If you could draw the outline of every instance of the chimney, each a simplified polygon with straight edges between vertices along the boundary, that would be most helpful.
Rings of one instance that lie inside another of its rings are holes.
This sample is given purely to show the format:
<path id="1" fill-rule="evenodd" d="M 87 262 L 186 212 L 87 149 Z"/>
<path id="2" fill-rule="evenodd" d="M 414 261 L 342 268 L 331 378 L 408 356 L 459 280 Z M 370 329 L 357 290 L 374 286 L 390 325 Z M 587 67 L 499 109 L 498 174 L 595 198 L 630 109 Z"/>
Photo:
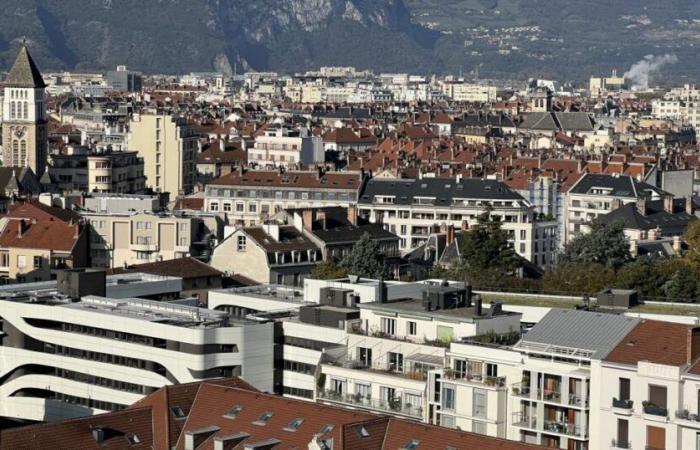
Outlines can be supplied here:
<path id="1" fill-rule="evenodd" d="M 104 433 L 104 429 L 103 429 L 99 427 L 95 427 L 97 428 L 92 428 L 91 431 L 93 438 L 97 444 L 101 444 L 100 445 L 104 443 L 105 434 Z"/>
<path id="2" fill-rule="evenodd" d="M 357 225 L 358 215 L 356 206 L 348 206 L 347 211 L 347 219 L 351 224 L 356 225 Z"/>
<path id="3" fill-rule="evenodd" d="M 314 210 L 312 209 L 305 209 L 302 213 L 302 226 L 308 230 L 310 231 L 312 229 L 314 221 Z"/>
<path id="4" fill-rule="evenodd" d="M 673 248 L 675 252 L 680 253 L 682 249 L 681 246 L 681 237 L 679 236 L 673 236 Z"/>
<path id="5" fill-rule="evenodd" d="M 223 153 L 225 150 L 225 143 L 223 139 L 220 139 L 219 142 L 219 148 Z"/>
<path id="6" fill-rule="evenodd" d="M 23 219 L 21 219 L 18 225 L 18 238 L 20 238 L 21 239 L 29 227 L 28 223 Z"/>
<path id="7" fill-rule="evenodd" d="M 646 200 L 644 199 L 638 199 L 636 203 L 636 207 L 639 212 L 642 216 L 646 216 Z"/>
<path id="8" fill-rule="evenodd" d="M 326 212 L 323 210 L 319 210 L 316 216 L 316 220 L 320 222 L 321 224 L 321 229 L 323 230 L 327 230 L 327 221 Z"/>
<path id="9" fill-rule="evenodd" d="M 673 212 L 673 196 L 671 195 L 664 195 L 663 199 L 663 203 L 664 209 L 667 212 L 672 214 Z"/>
<path id="10" fill-rule="evenodd" d="M 694 205 L 693 201 L 692 196 L 688 196 L 690 197 L 685 198 L 685 209 L 686 213 L 690 215 L 694 215 Z"/>
<path id="11" fill-rule="evenodd" d="M 630 255 L 632 258 L 636 258 L 638 255 L 638 247 L 637 240 L 632 239 L 631 241 L 630 239 Z"/>
<path id="12" fill-rule="evenodd" d="M 474 313 L 475 317 L 478 317 L 482 315 L 482 300 L 480 296 L 476 296 L 474 304 Z"/>
<path id="13" fill-rule="evenodd" d="M 655 241 L 657 238 L 657 229 L 650 229 L 648 232 L 648 240 L 653 241 Z"/>
<path id="14" fill-rule="evenodd" d="M 449 245 L 453 242 L 454 242 L 455 236 L 455 230 L 453 225 L 449 225 L 446 230 L 446 244 Z"/>

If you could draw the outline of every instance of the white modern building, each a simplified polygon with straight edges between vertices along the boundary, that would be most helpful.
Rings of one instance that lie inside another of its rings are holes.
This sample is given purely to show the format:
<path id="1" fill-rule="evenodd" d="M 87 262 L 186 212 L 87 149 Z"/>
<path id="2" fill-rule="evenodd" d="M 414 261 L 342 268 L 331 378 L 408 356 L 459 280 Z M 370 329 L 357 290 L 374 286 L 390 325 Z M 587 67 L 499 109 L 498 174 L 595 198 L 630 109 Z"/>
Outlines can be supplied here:
<path id="1" fill-rule="evenodd" d="M 272 125 L 265 130 L 264 135 L 256 137 L 254 146 L 248 149 L 248 162 L 263 167 L 271 166 L 276 167 L 297 167 L 301 164 L 306 165 L 324 162 L 325 155 L 323 147 L 323 139 L 319 136 L 311 136 L 305 128 L 298 130 L 292 130 L 280 125 Z"/>

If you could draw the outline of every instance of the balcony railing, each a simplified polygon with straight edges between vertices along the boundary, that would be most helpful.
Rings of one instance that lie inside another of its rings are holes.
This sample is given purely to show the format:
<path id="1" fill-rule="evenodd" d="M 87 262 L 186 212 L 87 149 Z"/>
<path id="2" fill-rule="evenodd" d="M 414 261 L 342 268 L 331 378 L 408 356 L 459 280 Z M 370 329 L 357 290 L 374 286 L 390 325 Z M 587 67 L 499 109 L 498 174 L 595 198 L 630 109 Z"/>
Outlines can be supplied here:
<path id="1" fill-rule="evenodd" d="M 644 401 L 643 404 L 643 410 L 645 414 L 653 415 L 657 416 L 666 417 L 668 416 L 668 412 L 667 408 L 662 407 L 648 401 Z"/>
<path id="2" fill-rule="evenodd" d="M 550 421 L 544 421 L 544 425 L 543 430 L 546 432 L 550 432 L 572 436 L 579 437 L 585 437 L 585 429 L 574 424 L 566 422 Z"/>
<path id="3" fill-rule="evenodd" d="M 692 414 L 687 410 L 684 410 L 680 411 L 676 411 L 675 416 L 678 419 L 696 422 L 700 423 L 700 416 L 697 414 Z"/>
<path id="4" fill-rule="evenodd" d="M 376 399 L 358 394 L 344 394 L 338 393 L 332 390 L 323 390 L 318 393 L 317 397 L 321 399 L 344 404 L 372 410 L 376 410 L 416 418 L 423 418 L 423 408 L 420 406 L 415 406 L 408 404 L 404 404 L 398 399 L 389 400 L 381 399 Z"/>
<path id="5" fill-rule="evenodd" d="M 525 413 L 520 412 L 513 415 L 513 425 L 517 427 L 535 429 L 537 428 L 537 419 L 532 415 Z"/>
<path id="6" fill-rule="evenodd" d="M 483 384 L 487 386 L 497 387 L 501 387 L 505 386 L 505 378 L 503 377 L 482 376 L 481 374 L 476 374 L 464 373 L 456 372 L 452 370 L 445 370 L 443 374 L 443 378 L 445 379 L 457 381 L 461 380 L 470 382 L 479 383 Z"/>
<path id="7" fill-rule="evenodd" d="M 616 398 L 613 398 L 612 403 L 612 407 L 614 408 L 627 410 L 631 410 L 633 407 L 633 401 L 628 399 L 620 400 Z"/>
<path id="8" fill-rule="evenodd" d="M 561 392 L 558 390 L 549 390 L 545 389 L 543 393 L 543 400 L 551 402 L 561 402 Z"/>
<path id="9" fill-rule="evenodd" d="M 631 447 L 631 442 L 628 440 L 622 441 L 624 440 L 619 440 L 613 439 L 611 443 L 611 447 L 614 449 L 630 449 Z"/>
<path id="10" fill-rule="evenodd" d="M 526 398 L 533 398 L 534 391 L 530 388 L 529 382 L 527 383 L 520 382 L 512 385 L 511 388 L 511 393 L 515 396 Z"/>
<path id="11" fill-rule="evenodd" d="M 342 367 L 347 369 L 364 370 L 395 376 L 418 381 L 423 381 L 427 378 L 427 374 L 420 371 L 411 371 L 405 365 L 403 370 L 397 368 L 395 364 L 384 362 L 374 362 L 370 365 L 365 362 L 357 359 L 351 359 L 341 358 L 336 360 L 330 359 L 323 361 L 323 364 L 326 364 L 338 367 Z"/>

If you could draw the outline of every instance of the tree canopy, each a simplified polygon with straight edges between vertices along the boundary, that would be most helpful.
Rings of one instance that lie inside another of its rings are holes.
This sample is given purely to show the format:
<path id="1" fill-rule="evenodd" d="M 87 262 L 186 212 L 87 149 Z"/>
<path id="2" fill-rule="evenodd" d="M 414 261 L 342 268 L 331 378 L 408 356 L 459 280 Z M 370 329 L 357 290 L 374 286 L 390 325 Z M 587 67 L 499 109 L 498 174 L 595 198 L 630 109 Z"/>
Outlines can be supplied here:
<path id="1" fill-rule="evenodd" d="M 622 223 L 617 223 L 604 225 L 593 221 L 590 233 L 577 235 L 566 245 L 564 251 L 560 256 L 559 261 L 564 263 L 587 264 L 600 264 L 606 267 L 617 270 L 631 260 L 628 241 L 624 233 Z"/>
<path id="2" fill-rule="evenodd" d="M 388 278 L 390 274 L 384 263 L 384 256 L 381 251 L 379 242 L 372 240 L 370 234 L 366 233 L 355 243 L 352 249 L 340 262 L 340 267 L 346 270 L 346 273 L 368 278 L 372 278 L 379 279 Z"/>

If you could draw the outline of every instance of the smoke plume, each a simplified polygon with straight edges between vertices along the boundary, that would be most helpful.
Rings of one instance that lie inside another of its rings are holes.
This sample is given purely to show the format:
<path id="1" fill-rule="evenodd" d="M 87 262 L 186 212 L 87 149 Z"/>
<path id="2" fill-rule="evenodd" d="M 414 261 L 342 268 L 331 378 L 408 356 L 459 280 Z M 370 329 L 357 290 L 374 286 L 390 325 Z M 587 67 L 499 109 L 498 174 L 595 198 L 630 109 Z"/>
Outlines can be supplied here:
<path id="1" fill-rule="evenodd" d="M 660 71 L 663 66 L 676 63 L 678 59 L 675 54 L 666 54 L 661 56 L 647 55 L 643 59 L 632 65 L 630 69 L 624 74 L 624 78 L 629 81 L 633 89 L 643 90 L 649 88 L 650 80 Z"/>

